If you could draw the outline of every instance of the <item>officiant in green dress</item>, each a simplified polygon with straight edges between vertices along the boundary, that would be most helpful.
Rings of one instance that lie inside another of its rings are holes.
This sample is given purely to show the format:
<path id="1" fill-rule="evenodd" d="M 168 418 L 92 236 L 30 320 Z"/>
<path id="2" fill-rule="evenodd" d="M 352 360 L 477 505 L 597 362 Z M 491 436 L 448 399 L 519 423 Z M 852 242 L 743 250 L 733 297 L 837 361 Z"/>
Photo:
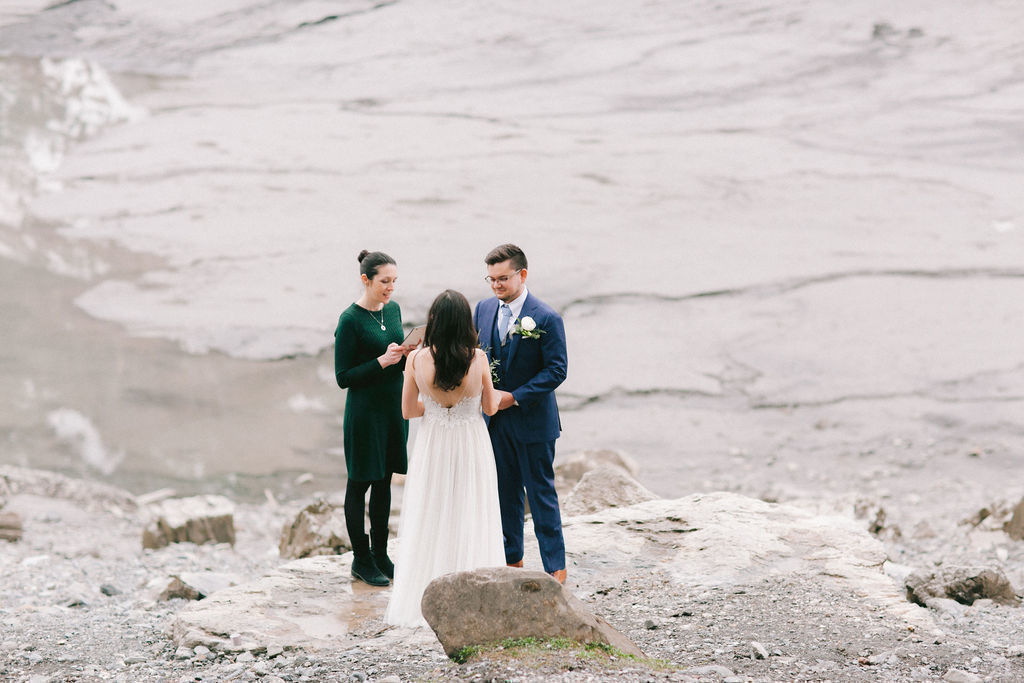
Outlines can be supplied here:
<path id="1" fill-rule="evenodd" d="M 340 315 L 335 334 L 335 372 L 338 385 L 347 390 L 344 420 L 344 447 L 348 478 L 345 499 L 346 524 L 354 555 L 351 575 L 371 585 L 384 586 L 393 577 L 394 567 L 387 554 L 392 473 L 406 473 L 408 424 L 400 412 L 405 358 L 409 350 L 402 346 L 403 334 L 400 306 L 391 300 L 397 278 L 397 266 L 391 257 L 381 252 L 362 251 L 358 256 L 364 294 Z M 367 490 L 369 495 L 370 535 L 366 536 L 364 520 Z"/>

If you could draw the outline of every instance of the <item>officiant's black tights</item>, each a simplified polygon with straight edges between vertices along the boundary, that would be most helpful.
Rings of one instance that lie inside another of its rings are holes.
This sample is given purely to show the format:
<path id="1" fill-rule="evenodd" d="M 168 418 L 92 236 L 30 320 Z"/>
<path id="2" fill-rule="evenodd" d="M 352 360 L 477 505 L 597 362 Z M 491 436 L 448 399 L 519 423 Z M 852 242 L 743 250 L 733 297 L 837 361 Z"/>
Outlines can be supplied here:
<path id="1" fill-rule="evenodd" d="M 380 531 L 387 530 L 391 504 L 391 474 L 384 479 L 373 481 L 348 481 L 346 491 L 344 506 L 347 530 L 354 551 L 360 552 L 369 549 L 365 531 L 364 516 L 366 492 L 370 490 L 369 503 L 369 516 L 372 530 Z"/>

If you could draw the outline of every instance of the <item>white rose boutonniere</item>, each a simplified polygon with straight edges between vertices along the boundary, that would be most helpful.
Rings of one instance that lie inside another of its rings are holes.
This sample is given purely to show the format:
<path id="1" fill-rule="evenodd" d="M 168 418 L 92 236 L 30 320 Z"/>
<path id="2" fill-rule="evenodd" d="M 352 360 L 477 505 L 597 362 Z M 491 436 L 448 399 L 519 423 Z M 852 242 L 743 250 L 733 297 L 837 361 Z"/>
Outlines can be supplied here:
<path id="1" fill-rule="evenodd" d="M 537 328 L 535 320 L 532 317 L 526 316 L 517 320 L 515 326 L 512 330 L 512 334 L 518 334 L 525 339 L 539 339 L 541 335 L 545 333 L 545 330 Z"/>

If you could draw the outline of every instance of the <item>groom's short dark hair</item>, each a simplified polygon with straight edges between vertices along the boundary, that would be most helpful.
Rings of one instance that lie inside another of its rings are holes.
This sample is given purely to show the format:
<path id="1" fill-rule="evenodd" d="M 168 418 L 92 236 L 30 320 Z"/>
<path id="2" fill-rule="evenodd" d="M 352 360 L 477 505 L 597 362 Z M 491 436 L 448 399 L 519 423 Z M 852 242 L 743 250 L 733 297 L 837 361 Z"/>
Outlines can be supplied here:
<path id="1" fill-rule="evenodd" d="M 492 265 L 506 261 L 511 260 L 513 268 L 517 270 L 528 268 L 527 259 L 523 250 L 516 245 L 509 243 L 496 247 L 489 252 L 485 258 L 485 265 Z"/>

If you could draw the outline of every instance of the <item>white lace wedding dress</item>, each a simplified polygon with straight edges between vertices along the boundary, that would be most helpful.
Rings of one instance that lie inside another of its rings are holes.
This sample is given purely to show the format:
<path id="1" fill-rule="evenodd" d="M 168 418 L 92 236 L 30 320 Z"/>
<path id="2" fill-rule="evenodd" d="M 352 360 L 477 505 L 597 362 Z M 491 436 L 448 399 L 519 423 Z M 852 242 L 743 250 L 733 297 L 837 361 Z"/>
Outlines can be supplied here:
<path id="1" fill-rule="evenodd" d="M 392 593 L 385 615 L 385 623 L 403 626 L 427 626 L 420 609 L 423 591 L 432 580 L 446 573 L 505 564 L 495 465 L 489 435 L 481 413 L 481 386 L 472 387 L 472 393 L 457 390 L 447 395 L 432 396 L 420 361 L 414 370 L 424 407 L 424 413 L 409 460 L 398 533 L 399 545 Z M 460 393 L 465 394 L 451 406 Z"/>

